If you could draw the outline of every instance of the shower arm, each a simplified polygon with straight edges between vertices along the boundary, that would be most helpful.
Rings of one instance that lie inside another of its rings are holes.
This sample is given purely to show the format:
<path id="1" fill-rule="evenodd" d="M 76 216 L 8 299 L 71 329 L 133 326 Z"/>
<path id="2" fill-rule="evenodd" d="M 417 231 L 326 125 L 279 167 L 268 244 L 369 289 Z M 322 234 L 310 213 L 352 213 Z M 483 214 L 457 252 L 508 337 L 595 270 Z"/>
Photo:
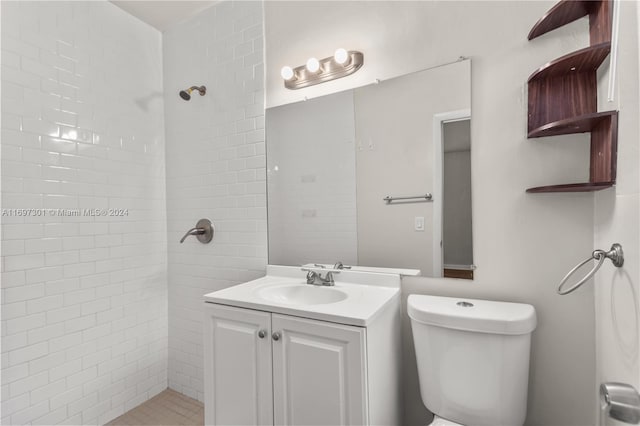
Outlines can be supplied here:
<path id="1" fill-rule="evenodd" d="M 198 91 L 198 93 L 202 96 L 204 96 L 206 93 L 206 87 L 204 86 L 191 86 L 188 90 L 189 94 L 190 93 L 194 91 Z"/>

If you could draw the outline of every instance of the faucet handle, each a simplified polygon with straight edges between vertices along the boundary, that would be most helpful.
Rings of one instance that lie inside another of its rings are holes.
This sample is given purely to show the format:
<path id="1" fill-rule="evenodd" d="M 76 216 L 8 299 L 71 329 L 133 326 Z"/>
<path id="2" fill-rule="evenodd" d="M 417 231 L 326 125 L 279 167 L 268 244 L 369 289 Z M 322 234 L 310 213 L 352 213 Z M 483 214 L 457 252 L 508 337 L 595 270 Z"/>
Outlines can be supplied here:
<path id="1" fill-rule="evenodd" d="M 308 270 L 306 277 L 307 284 L 314 284 L 317 276 L 319 275 L 314 271 L 312 270 Z"/>
<path id="2" fill-rule="evenodd" d="M 351 266 L 347 266 L 342 263 L 342 261 L 338 261 L 334 264 L 333 269 L 338 269 L 340 270 L 345 269 L 349 269 L 353 268 Z"/>

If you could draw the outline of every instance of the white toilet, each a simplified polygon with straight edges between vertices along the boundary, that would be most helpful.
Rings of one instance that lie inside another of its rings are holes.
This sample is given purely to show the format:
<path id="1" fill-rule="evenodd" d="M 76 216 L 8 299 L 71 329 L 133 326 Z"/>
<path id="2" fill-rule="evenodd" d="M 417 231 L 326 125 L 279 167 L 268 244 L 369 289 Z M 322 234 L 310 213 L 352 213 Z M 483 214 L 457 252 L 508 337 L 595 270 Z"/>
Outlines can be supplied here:
<path id="1" fill-rule="evenodd" d="M 410 295 L 408 299 L 408 314 L 410 318 L 416 353 L 421 395 L 424 404 L 435 415 L 431 426 L 460 425 L 523 425 L 526 413 L 531 332 L 536 328 L 536 314 L 533 306 L 524 304 L 420 295 Z"/>

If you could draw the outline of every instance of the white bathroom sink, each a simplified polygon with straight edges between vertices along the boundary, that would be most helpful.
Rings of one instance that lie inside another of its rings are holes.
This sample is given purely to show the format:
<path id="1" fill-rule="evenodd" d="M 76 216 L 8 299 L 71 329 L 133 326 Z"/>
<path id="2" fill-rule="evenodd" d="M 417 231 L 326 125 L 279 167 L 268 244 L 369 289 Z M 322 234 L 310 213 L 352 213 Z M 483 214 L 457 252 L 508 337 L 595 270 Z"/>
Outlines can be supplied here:
<path id="1" fill-rule="evenodd" d="M 391 303 L 398 303 L 399 297 L 400 275 L 364 272 L 341 271 L 334 274 L 335 286 L 315 286 L 306 283 L 306 272 L 297 267 L 267 265 L 267 276 L 210 293 L 203 296 L 206 302 L 306 318 L 358 326 L 368 326 L 383 308 Z"/>
<path id="2" fill-rule="evenodd" d="M 347 293 L 339 289 L 332 287 L 311 285 L 307 284 L 286 284 L 279 286 L 274 286 L 263 288 L 257 290 L 257 296 L 269 301 L 280 303 L 302 305 L 314 305 L 336 303 L 344 300 L 348 297 Z"/>

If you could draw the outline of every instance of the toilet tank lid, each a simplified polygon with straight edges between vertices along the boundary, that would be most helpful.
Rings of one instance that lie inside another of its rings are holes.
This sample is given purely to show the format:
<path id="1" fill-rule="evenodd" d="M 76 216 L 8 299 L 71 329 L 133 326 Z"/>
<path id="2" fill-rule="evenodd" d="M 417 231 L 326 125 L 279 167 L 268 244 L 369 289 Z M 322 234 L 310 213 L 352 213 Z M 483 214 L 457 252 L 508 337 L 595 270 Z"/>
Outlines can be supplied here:
<path id="1" fill-rule="evenodd" d="M 411 319 L 421 323 L 454 329 L 486 333 L 515 335 L 531 333 L 536 327 L 536 314 L 533 306 L 526 304 L 482 300 L 476 299 L 444 297 L 424 295 L 409 295 L 408 300 L 408 314 Z"/>

